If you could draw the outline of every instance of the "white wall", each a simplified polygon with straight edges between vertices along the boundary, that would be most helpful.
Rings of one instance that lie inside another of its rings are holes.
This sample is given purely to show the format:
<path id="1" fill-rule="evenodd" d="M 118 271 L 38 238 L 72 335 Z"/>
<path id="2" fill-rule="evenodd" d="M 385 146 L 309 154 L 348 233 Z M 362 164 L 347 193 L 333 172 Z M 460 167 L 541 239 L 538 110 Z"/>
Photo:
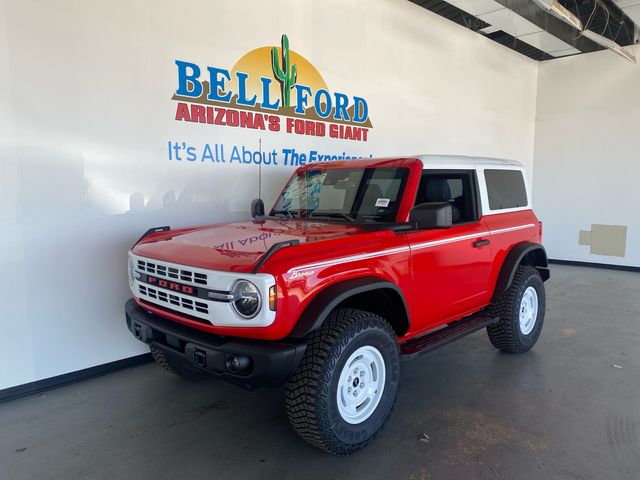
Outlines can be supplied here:
<path id="1" fill-rule="evenodd" d="M 640 164 L 638 156 L 640 125 L 640 65 L 634 65 L 609 51 L 594 53 L 540 63 L 539 72 L 536 129 L 534 179 L 534 203 L 537 215 L 544 221 L 544 242 L 550 258 L 632 266 L 640 266 Z M 627 225 L 626 256 L 620 257 L 590 254 L 590 247 L 578 245 L 579 230 L 590 230 L 592 224 Z"/>
<path id="2" fill-rule="evenodd" d="M 256 146 L 262 137 L 264 150 L 291 146 L 379 156 L 420 153 L 458 153 L 514 158 L 532 167 L 537 63 L 404 0 L 155 1 L 71 1 L 0 0 L 0 297 L 0 389 L 128 357 L 146 351 L 125 329 L 122 306 L 127 297 L 126 252 L 139 235 L 151 226 L 167 224 L 177 226 L 248 218 L 249 201 L 256 196 L 257 167 L 168 161 L 166 141 L 177 140 L 198 144 L 221 142 Z M 229 68 L 245 53 L 260 46 L 278 45 L 282 33 L 288 34 L 292 48 L 317 66 L 330 89 L 366 97 L 373 126 L 366 144 L 176 122 L 175 116 L 176 59 Z M 292 168 L 264 168 L 266 203 L 270 203 Z"/>

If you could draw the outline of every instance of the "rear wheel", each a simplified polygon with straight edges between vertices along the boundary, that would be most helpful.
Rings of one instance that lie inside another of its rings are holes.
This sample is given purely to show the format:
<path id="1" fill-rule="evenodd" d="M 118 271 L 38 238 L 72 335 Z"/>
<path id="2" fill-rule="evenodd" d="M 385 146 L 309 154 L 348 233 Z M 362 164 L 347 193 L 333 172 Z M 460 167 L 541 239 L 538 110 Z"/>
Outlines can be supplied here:
<path id="1" fill-rule="evenodd" d="M 198 382 L 206 380 L 210 378 L 210 375 L 195 368 L 182 361 L 177 360 L 166 354 L 161 350 L 153 346 L 150 346 L 150 350 L 155 362 L 161 366 L 166 370 L 174 374 L 189 380 Z"/>
<path id="2" fill-rule="evenodd" d="M 538 340 L 544 322 L 545 306 L 545 293 L 543 281 L 536 268 L 529 266 L 518 266 L 513 281 L 509 289 L 500 296 L 492 306 L 493 313 L 500 317 L 499 322 L 486 328 L 491 342 L 495 347 L 505 352 L 514 353 L 523 353 L 531 349 Z"/>
<path id="3" fill-rule="evenodd" d="M 397 394 L 400 370 L 400 354 L 394 331 L 384 319 L 368 312 L 352 309 L 338 309 L 331 314 L 320 330 L 314 333 L 298 369 L 287 385 L 285 402 L 288 416 L 296 432 L 309 443 L 332 454 L 343 455 L 353 453 L 371 442 L 382 429 L 390 414 Z"/>

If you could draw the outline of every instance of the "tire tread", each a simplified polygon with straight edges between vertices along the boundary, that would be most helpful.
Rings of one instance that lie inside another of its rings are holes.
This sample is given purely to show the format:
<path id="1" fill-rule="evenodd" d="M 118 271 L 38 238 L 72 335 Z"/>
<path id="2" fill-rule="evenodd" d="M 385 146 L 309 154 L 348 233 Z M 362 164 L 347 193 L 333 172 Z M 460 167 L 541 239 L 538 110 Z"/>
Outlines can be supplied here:
<path id="1" fill-rule="evenodd" d="M 383 428 L 391 412 L 387 416 L 381 428 L 372 436 L 361 443 L 349 445 L 331 439 L 327 433 L 331 430 L 327 417 L 319 414 L 322 410 L 327 408 L 327 402 L 330 397 L 327 371 L 332 370 L 340 355 L 334 355 L 336 344 L 345 347 L 363 328 L 376 327 L 384 329 L 391 338 L 396 338 L 395 332 L 389 323 L 381 317 L 365 311 L 346 308 L 336 310 L 329 316 L 320 329 L 313 333 L 304 356 L 296 372 L 285 387 L 285 406 L 290 422 L 297 434 L 310 444 L 326 452 L 337 455 L 348 455 L 368 445 Z"/>
<path id="2" fill-rule="evenodd" d="M 491 313 L 500 317 L 500 320 L 496 323 L 487 327 L 487 332 L 490 340 L 494 347 L 502 351 L 510 353 L 523 353 L 529 350 L 532 346 L 527 346 L 522 344 L 515 331 L 514 322 L 518 322 L 517 311 L 519 307 L 518 297 L 522 286 L 530 277 L 538 277 L 542 284 L 542 279 L 538 270 L 533 266 L 522 265 L 517 268 L 510 288 L 497 298 L 490 308 Z M 544 301 L 539 304 L 544 308 Z"/>

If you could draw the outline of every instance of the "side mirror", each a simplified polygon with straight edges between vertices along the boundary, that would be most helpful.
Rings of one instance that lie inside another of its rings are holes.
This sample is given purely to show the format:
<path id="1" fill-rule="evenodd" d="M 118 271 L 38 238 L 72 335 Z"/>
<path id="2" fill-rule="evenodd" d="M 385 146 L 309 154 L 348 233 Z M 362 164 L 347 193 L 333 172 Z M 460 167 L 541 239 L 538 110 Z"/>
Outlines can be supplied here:
<path id="1" fill-rule="evenodd" d="M 448 228 L 452 226 L 452 210 L 451 205 L 447 202 L 434 202 L 430 203 L 424 203 L 417 205 L 410 211 L 409 220 L 413 224 L 419 229 Z"/>
<path id="2" fill-rule="evenodd" d="M 262 199 L 254 199 L 251 203 L 251 214 L 252 218 L 254 218 L 265 215 L 264 204 L 264 203 Z"/>

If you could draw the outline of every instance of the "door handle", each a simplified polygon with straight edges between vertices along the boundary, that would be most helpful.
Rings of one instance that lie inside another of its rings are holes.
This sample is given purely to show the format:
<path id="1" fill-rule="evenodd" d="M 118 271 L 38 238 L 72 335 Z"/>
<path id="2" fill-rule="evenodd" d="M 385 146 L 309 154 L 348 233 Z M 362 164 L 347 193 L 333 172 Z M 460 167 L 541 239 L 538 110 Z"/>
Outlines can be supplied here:
<path id="1" fill-rule="evenodd" d="M 478 248 L 489 245 L 491 240 L 485 239 L 481 240 L 475 241 L 471 244 L 474 248 Z"/>

